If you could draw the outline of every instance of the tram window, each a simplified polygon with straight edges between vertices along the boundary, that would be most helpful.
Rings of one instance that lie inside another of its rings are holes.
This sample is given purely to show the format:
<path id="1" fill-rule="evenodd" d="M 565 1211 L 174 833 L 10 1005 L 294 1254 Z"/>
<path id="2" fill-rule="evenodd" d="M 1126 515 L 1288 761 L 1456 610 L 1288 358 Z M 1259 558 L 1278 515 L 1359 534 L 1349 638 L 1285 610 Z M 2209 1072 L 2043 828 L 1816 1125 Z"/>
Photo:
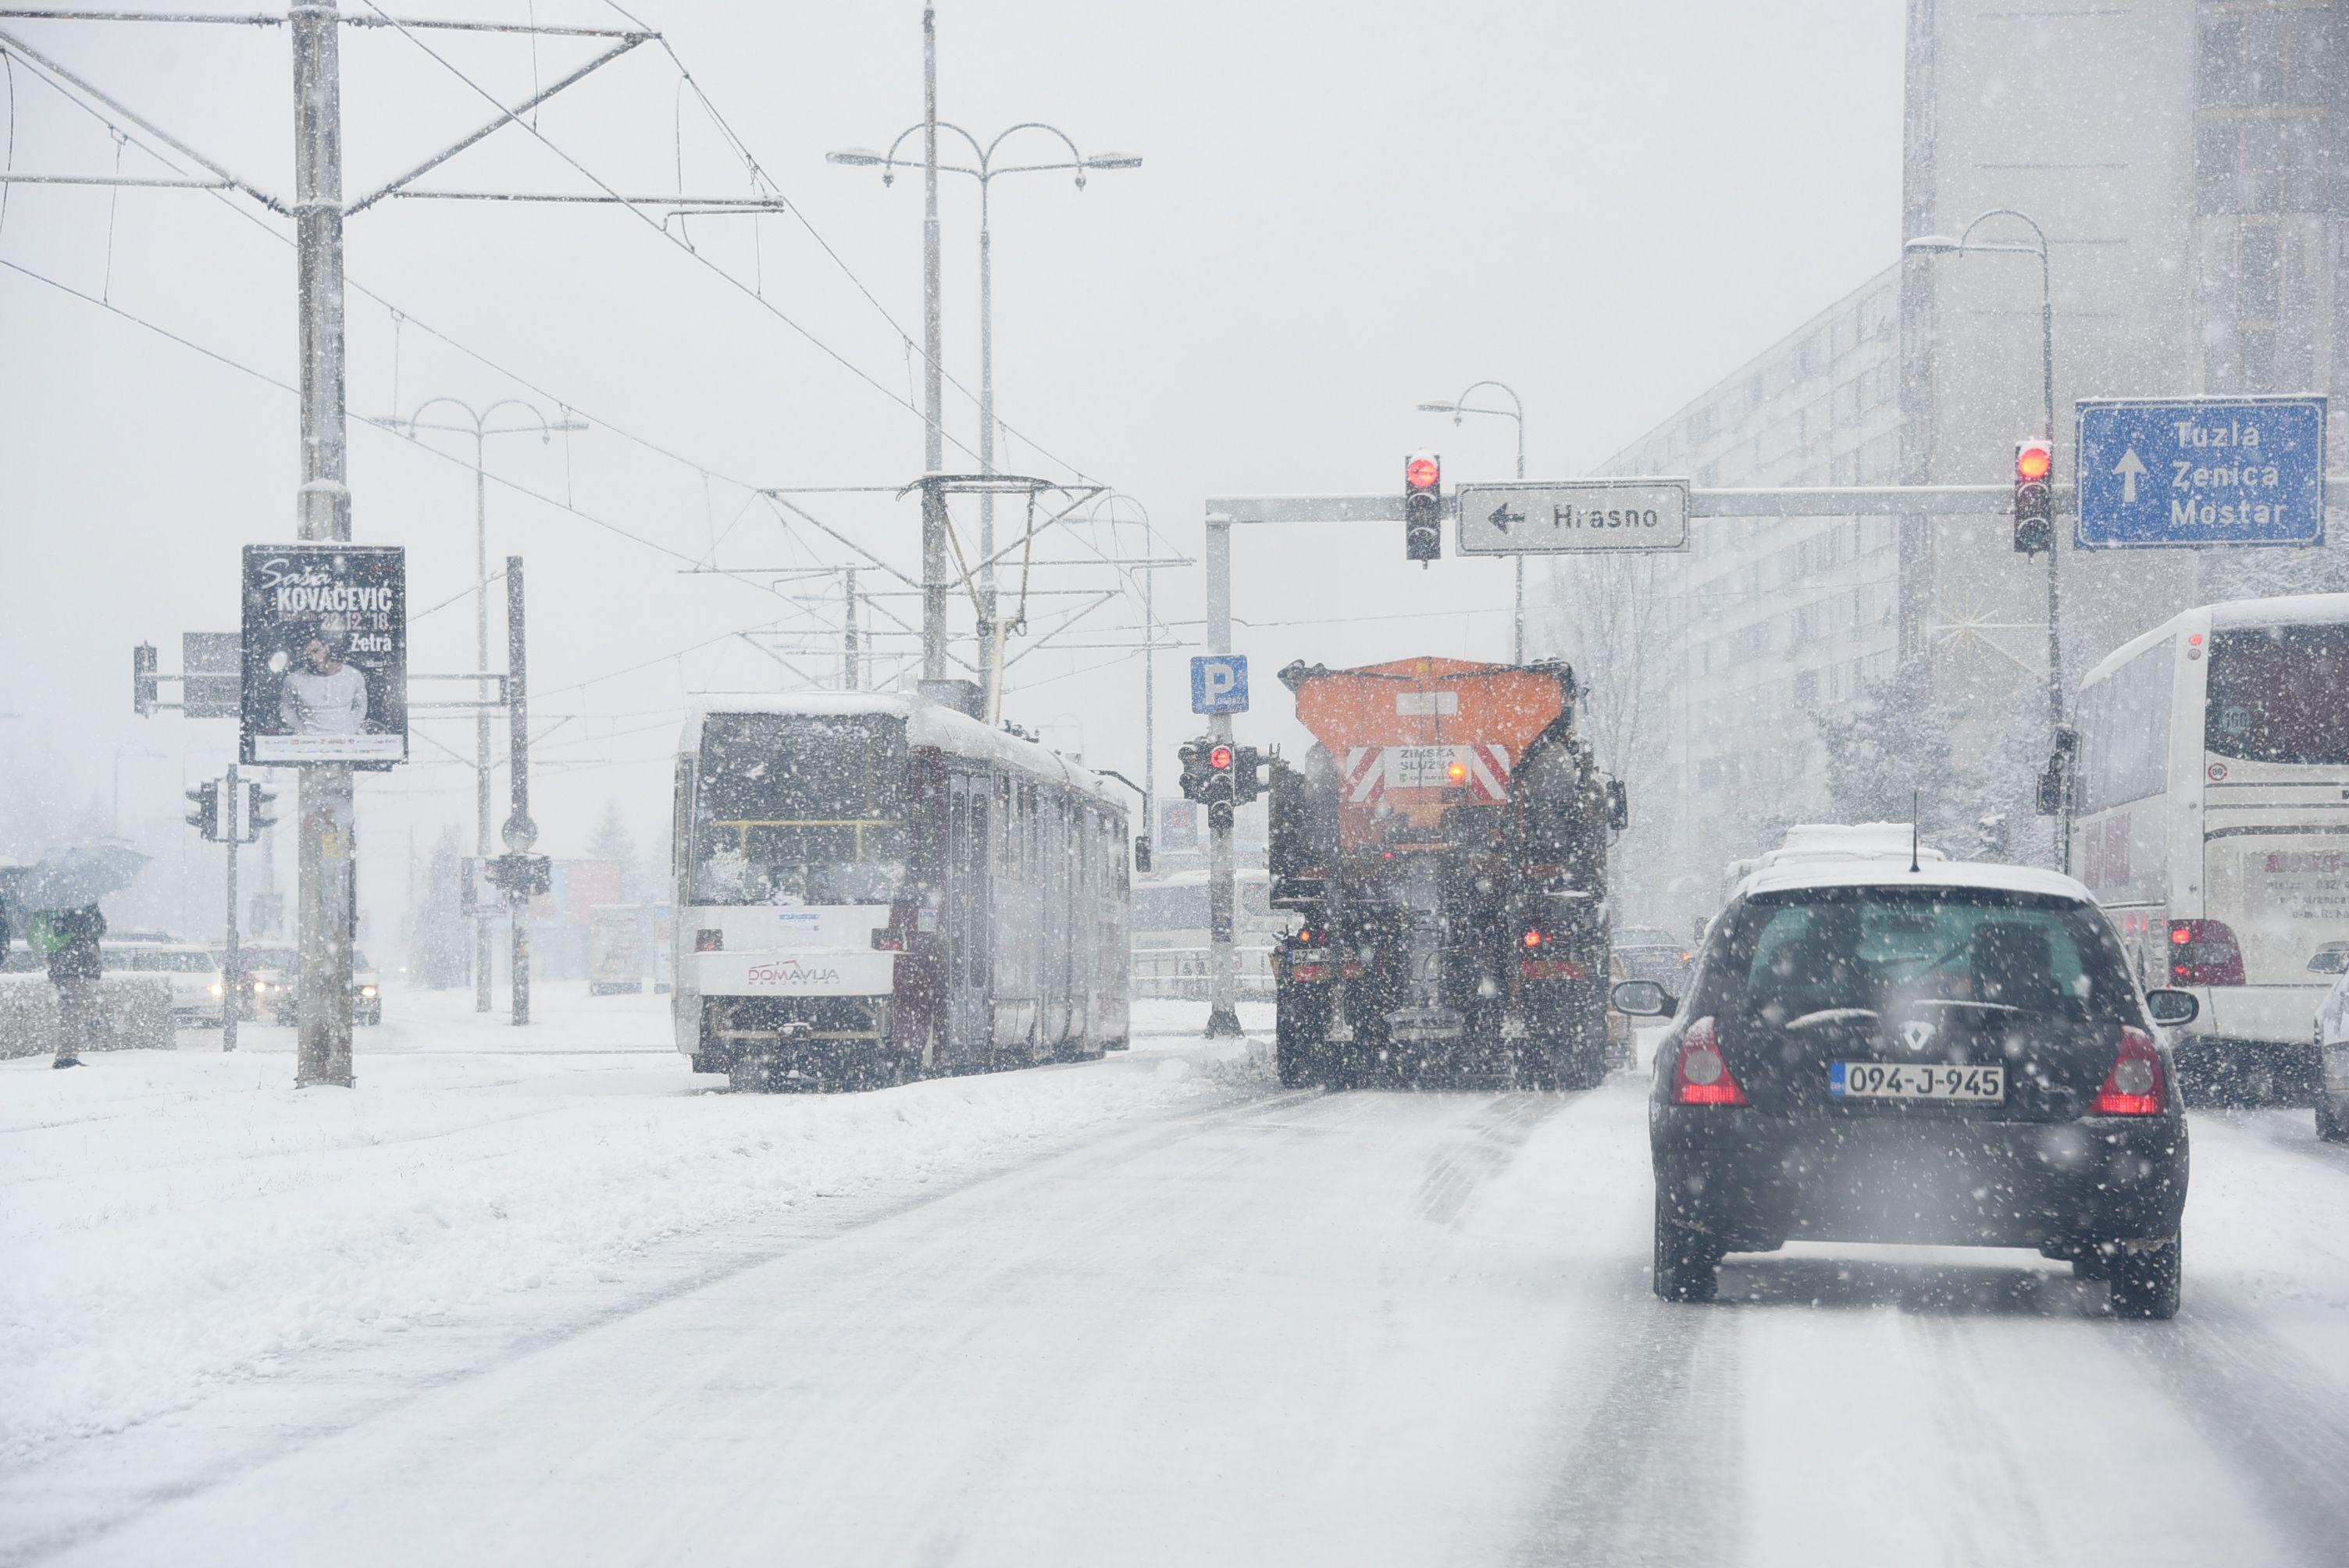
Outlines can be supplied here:
<path id="1" fill-rule="evenodd" d="M 705 904 L 873 903 L 893 902 L 907 880 L 903 721 L 886 715 L 719 714 L 705 720 L 695 804 L 693 898 Z"/>

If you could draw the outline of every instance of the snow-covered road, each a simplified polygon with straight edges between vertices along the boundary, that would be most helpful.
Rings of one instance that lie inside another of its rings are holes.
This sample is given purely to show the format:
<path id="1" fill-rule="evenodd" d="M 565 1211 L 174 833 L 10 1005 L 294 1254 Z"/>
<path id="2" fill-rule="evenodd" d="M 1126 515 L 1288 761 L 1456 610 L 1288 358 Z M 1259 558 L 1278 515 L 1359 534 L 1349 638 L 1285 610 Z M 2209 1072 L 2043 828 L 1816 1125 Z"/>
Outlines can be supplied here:
<path id="1" fill-rule="evenodd" d="M 10 1386 L 47 1400 L 0 1479 L 0 1563 L 2336 1563 L 2349 1534 L 2349 1157 L 2314 1141 L 2305 1111 L 2197 1118 L 2186 1312 L 2169 1325 L 2113 1321 L 2096 1287 L 2026 1254 L 1807 1246 L 1726 1266 L 1721 1305 L 1669 1307 L 1647 1290 L 1649 1185 L 1640 1088 L 1622 1076 L 1589 1095 L 1280 1093 L 1251 1056 L 1166 1035 L 1102 1063 L 823 1099 L 707 1096 L 669 1060 L 458 1052 L 380 1060 L 334 1124 L 282 1088 L 282 1056 L 241 1099 L 177 1058 L 146 1064 L 162 1084 L 105 1100 L 79 1140 L 42 1111 L 49 1078 L 9 1074 L 4 1220 L 36 1266 L 7 1295 Z M 118 1260 L 124 1242 L 163 1254 L 130 1326 L 169 1325 L 175 1309 L 259 1316 L 280 1291 L 308 1289 L 308 1336 L 178 1333 L 172 1354 L 212 1357 L 201 1378 L 181 1377 L 106 1324 L 105 1291 L 145 1281 Z M 357 1223 L 351 1274 L 320 1282 L 313 1224 Z M 91 1367 L 166 1390 L 74 1404 Z M 282 1143 L 276 1177 L 251 1171 L 250 1127 Z"/>

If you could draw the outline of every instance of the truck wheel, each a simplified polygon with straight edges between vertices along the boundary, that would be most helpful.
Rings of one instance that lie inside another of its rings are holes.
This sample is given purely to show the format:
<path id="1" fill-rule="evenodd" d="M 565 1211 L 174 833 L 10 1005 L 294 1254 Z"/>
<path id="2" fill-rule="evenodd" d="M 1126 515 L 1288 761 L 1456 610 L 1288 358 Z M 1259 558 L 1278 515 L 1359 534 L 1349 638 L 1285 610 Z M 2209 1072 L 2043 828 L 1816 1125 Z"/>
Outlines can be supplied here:
<path id="1" fill-rule="evenodd" d="M 1310 1043 L 1293 1039 L 1284 1033 L 1276 1046 L 1276 1062 L 1279 1082 L 1286 1089 L 1319 1087 L 1322 1081 L 1316 1052 Z"/>
<path id="2" fill-rule="evenodd" d="M 2103 1269 L 2110 1282 L 2110 1302 L 2116 1316 L 2163 1321 L 2174 1317 L 2179 1306 L 2182 1280 L 2182 1243 L 2175 1239 L 2147 1247 L 2116 1249 L 2107 1257 Z"/>
<path id="3" fill-rule="evenodd" d="M 2332 1098 L 2320 1089 L 2314 1100 L 2315 1129 L 2319 1139 L 2330 1142 L 2349 1141 L 2349 1119 L 2345 1119 L 2335 1110 Z"/>
<path id="4" fill-rule="evenodd" d="M 1713 1301 L 1716 1296 L 1721 1250 L 1703 1233 L 1670 1220 L 1661 1194 L 1655 1203 L 1653 1289 L 1658 1298 L 1673 1302 L 1702 1303 Z"/>

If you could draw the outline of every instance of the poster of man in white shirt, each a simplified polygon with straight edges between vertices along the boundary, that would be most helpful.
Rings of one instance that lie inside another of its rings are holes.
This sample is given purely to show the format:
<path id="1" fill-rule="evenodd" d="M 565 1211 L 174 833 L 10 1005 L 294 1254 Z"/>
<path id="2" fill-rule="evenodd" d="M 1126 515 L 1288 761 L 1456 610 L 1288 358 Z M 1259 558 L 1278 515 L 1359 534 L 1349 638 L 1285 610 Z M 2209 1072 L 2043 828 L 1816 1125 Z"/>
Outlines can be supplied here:
<path id="1" fill-rule="evenodd" d="M 404 552 L 398 547 L 338 544 L 248 546 L 244 553 L 243 760 L 252 765 L 342 762 L 363 768 L 382 768 L 406 759 Z"/>

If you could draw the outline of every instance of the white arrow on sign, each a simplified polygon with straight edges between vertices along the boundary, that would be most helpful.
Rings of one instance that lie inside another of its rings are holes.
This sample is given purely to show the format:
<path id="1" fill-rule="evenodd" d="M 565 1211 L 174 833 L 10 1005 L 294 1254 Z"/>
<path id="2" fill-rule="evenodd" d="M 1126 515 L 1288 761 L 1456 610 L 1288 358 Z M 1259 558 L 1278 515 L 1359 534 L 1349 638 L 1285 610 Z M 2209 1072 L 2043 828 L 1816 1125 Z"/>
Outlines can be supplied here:
<path id="1" fill-rule="evenodd" d="M 2134 504 L 2137 500 L 2137 481 L 2147 470 L 2132 446 L 2125 450 L 2123 456 L 2111 471 L 2124 480 L 2123 499 L 2123 504 Z"/>

